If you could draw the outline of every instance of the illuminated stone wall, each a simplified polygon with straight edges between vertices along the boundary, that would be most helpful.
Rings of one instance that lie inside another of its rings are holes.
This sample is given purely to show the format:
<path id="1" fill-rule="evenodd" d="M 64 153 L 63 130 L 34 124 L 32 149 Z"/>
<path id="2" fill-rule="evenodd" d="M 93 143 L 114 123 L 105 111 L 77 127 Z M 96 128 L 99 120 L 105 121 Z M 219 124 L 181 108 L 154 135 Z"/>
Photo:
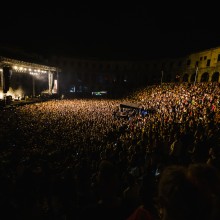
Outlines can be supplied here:
<path id="1" fill-rule="evenodd" d="M 116 83 L 120 84 L 124 83 L 133 86 L 142 86 L 152 84 L 158 84 L 168 82 L 192 82 L 190 83 L 197 82 L 209 82 L 213 81 L 220 82 L 219 72 L 220 74 L 220 47 L 217 47 L 194 53 L 192 53 L 184 57 L 156 59 L 141 61 L 113 61 L 115 60 L 107 61 L 96 59 L 87 59 L 64 57 L 57 57 L 55 56 L 50 59 L 50 63 L 55 66 L 57 66 L 62 69 L 63 76 L 63 85 L 68 87 L 68 83 L 74 83 L 78 81 L 84 82 L 91 87 L 98 87 L 105 83 L 108 84 L 112 84 Z"/>

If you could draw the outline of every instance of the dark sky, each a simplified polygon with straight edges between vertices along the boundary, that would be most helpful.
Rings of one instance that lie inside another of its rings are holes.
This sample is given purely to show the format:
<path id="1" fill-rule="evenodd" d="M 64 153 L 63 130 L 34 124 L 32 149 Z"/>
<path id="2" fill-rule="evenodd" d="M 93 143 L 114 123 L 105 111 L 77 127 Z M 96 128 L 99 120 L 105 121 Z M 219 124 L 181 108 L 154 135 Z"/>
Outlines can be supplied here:
<path id="1" fill-rule="evenodd" d="M 79 57 L 97 57 L 103 59 L 139 59 L 158 58 L 167 56 L 172 57 L 180 56 L 194 51 L 206 49 L 213 47 L 220 46 L 220 31 L 218 25 L 218 15 L 206 7 L 202 9 L 188 5 L 184 7 L 178 2 L 174 5 L 167 5 L 156 2 L 154 5 L 147 2 L 143 3 L 121 3 L 115 4 L 106 2 L 97 4 L 91 3 L 76 3 L 69 1 L 69 4 L 59 2 L 49 5 L 45 3 L 18 4 L 11 7 L 6 7 L 1 14 L 1 27 L 0 46 L 5 45 L 22 49 L 29 52 L 35 52 L 44 55 L 49 54 Z"/>

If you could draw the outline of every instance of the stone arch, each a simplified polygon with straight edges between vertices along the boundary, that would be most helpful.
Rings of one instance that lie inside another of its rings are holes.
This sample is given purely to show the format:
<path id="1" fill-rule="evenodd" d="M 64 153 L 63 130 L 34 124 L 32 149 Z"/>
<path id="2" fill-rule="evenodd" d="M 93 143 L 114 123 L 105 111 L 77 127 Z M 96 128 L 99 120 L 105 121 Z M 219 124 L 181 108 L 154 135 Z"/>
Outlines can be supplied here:
<path id="1" fill-rule="evenodd" d="M 207 72 L 206 72 L 202 74 L 200 82 L 208 82 L 209 77 L 209 73 Z"/>
<path id="2" fill-rule="evenodd" d="M 184 82 L 188 82 L 189 75 L 188 74 L 184 74 L 182 80 Z"/>
<path id="3" fill-rule="evenodd" d="M 216 73 L 213 73 L 212 77 L 211 81 L 212 79 L 212 82 L 218 82 L 219 80 L 219 72 L 214 72 Z"/>

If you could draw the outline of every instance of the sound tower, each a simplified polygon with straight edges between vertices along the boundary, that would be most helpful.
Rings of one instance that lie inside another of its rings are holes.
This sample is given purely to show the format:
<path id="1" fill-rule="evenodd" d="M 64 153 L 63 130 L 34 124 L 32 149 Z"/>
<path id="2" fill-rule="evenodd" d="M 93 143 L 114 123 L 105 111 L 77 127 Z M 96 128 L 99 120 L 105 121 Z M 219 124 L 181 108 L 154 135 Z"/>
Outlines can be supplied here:
<path id="1" fill-rule="evenodd" d="M 10 67 L 3 67 L 3 93 L 7 93 L 8 89 L 9 91 L 11 77 L 12 73 L 12 71 Z"/>

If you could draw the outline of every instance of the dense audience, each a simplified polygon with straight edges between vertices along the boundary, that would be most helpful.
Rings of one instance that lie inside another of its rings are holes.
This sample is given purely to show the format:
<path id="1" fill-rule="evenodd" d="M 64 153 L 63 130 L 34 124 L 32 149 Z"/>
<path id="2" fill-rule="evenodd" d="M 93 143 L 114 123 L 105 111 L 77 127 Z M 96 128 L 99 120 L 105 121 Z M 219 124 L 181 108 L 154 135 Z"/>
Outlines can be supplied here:
<path id="1" fill-rule="evenodd" d="M 0 193 L 0 201 L 1 213 L 6 215 L 9 219 L 86 219 L 90 218 L 99 219 L 121 219 L 136 220 L 145 219 L 150 220 L 197 219 L 220 219 L 220 214 L 217 207 L 220 203 L 219 177 L 220 173 L 220 136 L 219 125 L 220 87 L 218 83 L 202 83 L 194 85 L 186 83 L 180 84 L 170 84 L 156 85 L 144 88 L 123 99 L 72 99 L 52 100 L 45 102 L 1 109 L 0 114 L 0 138 L 1 142 L 0 167 L 1 188 Z M 123 102 L 139 104 L 139 108 L 125 109 L 118 108 Z M 212 174 L 207 178 L 207 172 Z"/>

